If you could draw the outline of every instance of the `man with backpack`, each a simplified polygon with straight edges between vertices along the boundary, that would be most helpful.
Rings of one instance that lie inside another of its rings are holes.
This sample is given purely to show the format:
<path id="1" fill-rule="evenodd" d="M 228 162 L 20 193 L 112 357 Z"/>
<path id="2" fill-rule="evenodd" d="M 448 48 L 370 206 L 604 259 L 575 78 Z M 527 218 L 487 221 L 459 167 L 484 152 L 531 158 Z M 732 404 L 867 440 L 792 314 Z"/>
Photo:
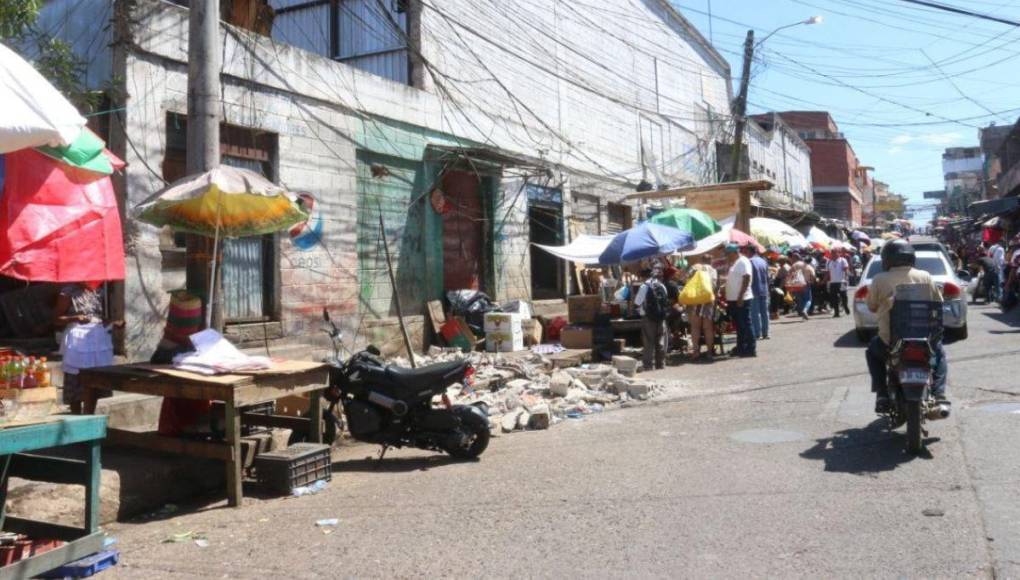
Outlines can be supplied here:
<path id="1" fill-rule="evenodd" d="M 665 354 L 668 349 L 669 334 L 666 321 L 672 306 L 675 302 L 675 297 L 671 299 L 667 288 L 662 279 L 664 269 L 661 263 L 657 263 L 652 266 L 650 276 L 641 286 L 634 300 L 634 304 L 639 308 L 643 319 L 642 331 L 643 345 L 643 370 L 664 369 Z"/>

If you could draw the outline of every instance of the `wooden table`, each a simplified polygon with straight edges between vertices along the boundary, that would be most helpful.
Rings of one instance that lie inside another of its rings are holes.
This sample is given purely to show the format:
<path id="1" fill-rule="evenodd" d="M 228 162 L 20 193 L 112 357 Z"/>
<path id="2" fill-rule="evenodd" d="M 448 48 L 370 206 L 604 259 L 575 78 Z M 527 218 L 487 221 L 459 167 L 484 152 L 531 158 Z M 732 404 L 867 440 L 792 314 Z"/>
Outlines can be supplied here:
<path id="1" fill-rule="evenodd" d="M 287 396 L 310 393 L 309 418 L 245 414 L 245 420 L 253 424 L 287 428 L 307 432 L 310 442 L 322 442 L 322 406 L 320 393 L 328 386 L 328 366 L 321 363 L 294 361 L 277 361 L 273 369 L 248 373 L 208 376 L 157 365 L 124 365 L 81 370 L 79 377 L 83 389 L 85 413 L 94 413 L 99 391 L 108 390 L 188 399 L 222 401 L 225 408 L 225 442 L 203 441 L 109 428 L 107 439 L 109 443 L 225 461 L 228 503 L 232 506 L 240 506 L 242 497 L 241 421 L 244 407 L 277 400 Z"/>
<path id="2" fill-rule="evenodd" d="M 30 578 L 68 563 L 101 551 L 104 545 L 104 534 L 99 531 L 100 495 L 100 442 L 106 435 L 106 416 L 56 416 L 43 423 L 0 430 L 0 526 L 4 531 L 24 534 L 32 538 L 63 540 L 65 544 L 52 550 L 20 561 L 0 569 L 0 580 Z M 10 475 L 43 482 L 85 485 L 84 527 L 80 528 L 10 516 L 6 516 L 5 506 Z M 70 445 L 84 447 L 85 459 L 76 459 L 35 454 L 30 452 Z"/>

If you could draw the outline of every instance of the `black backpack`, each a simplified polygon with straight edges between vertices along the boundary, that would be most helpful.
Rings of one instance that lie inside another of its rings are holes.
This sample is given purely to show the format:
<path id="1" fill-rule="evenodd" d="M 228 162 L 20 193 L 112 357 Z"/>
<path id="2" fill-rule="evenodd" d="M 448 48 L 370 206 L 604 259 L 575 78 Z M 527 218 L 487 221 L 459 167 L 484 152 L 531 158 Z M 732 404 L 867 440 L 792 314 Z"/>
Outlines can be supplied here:
<path id="1" fill-rule="evenodd" d="M 666 287 L 662 282 L 655 281 L 650 283 L 646 283 L 648 290 L 643 304 L 646 317 L 657 322 L 665 320 L 670 309 L 670 301 Z"/>

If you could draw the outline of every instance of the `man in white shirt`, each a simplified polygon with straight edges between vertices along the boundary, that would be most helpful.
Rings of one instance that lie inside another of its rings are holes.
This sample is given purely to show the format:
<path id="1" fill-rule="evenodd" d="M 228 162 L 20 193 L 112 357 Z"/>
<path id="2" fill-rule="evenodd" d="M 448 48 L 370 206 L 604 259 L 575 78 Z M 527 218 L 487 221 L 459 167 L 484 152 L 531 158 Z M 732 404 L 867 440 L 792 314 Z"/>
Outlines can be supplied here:
<path id="1" fill-rule="evenodd" d="M 736 327 L 737 333 L 737 344 L 730 354 L 734 356 L 745 357 L 756 357 L 756 343 L 752 328 L 750 306 L 753 296 L 751 285 L 753 273 L 752 266 L 748 258 L 740 254 L 738 245 L 730 243 L 726 246 L 725 250 L 727 261 L 729 265 L 724 292 L 727 303 L 727 310 Z"/>
<path id="2" fill-rule="evenodd" d="M 841 249 L 833 249 L 832 256 L 828 264 L 829 288 L 829 294 L 834 313 L 834 318 L 840 318 L 840 307 L 849 315 L 847 288 L 849 264 Z"/>
<path id="3" fill-rule="evenodd" d="M 1005 277 L 1005 271 L 1006 261 L 1005 250 L 1001 243 L 995 243 L 990 245 L 987 250 L 987 256 L 993 260 L 996 270 L 999 294 L 1001 297 L 1003 284 Z"/>

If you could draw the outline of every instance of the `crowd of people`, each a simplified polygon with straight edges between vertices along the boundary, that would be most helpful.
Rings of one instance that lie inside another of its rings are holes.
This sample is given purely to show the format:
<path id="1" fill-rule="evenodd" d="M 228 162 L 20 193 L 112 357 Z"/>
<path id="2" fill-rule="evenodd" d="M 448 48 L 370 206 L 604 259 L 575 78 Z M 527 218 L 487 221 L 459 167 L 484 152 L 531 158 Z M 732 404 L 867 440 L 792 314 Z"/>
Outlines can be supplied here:
<path id="1" fill-rule="evenodd" d="M 980 283 L 976 289 L 975 298 L 981 298 L 989 302 L 999 302 L 1005 307 L 1010 307 L 1017 303 L 1020 292 L 1020 233 L 1011 238 L 1001 237 L 986 239 L 980 243 L 957 243 L 950 251 L 950 257 L 956 270 L 969 270 L 974 277 L 980 276 Z"/>
<path id="2" fill-rule="evenodd" d="M 739 245 L 730 243 L 723 248 L 721 260 L 717 254 L 694 255 L 678 260 L 671 258 L 656 259 L 643 274 L 646 278 L 633 300 L 643 319 L 643 366 L 645 370 L 664 368 L 666 354 L 674 348 L 686 350 L 691 361 L 711 361 L 718 353 L 736 357 L 757 357 L 757 341 L 770 339 L 770 321 L 785 315 L 794 315 L 808 321 L 812 316 L 830 315 L 837 318 L 851 313 L 847 288 L 857 283 L 869 255 L 845 249 L 822 250 L 810 248 L 782 252 L 774 248 L 761 253 L 755 245 Z M 721 337 L 728 332 L 735 334 L 735 344 L 727 354 L 723 350 Z"/>

